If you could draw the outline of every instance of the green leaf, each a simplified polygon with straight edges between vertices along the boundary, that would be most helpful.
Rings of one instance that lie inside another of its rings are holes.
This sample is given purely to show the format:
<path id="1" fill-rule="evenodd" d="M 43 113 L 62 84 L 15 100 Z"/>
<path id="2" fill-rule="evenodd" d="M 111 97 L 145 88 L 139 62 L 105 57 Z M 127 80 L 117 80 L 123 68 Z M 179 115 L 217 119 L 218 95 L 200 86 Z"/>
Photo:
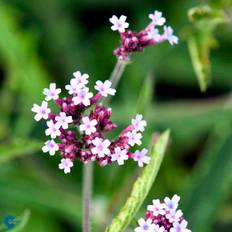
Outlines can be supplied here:
<path id="1" fill-rule="evenodd" d="M 132 191 L 124 206 L 120 211 L 117 217 L 115 218 L 110 226 L 106 228 L 106 232 L 119 232 L 124 231 L 134 217 L 136 213 L 139 209 L 146 197 L 150 189 L 154 182 L 162 162 L 166 148 L 168 143 L 170 131 L 168 130 L 162 134 L 157 142 L 153 147 L 151 153 L 151 158 L 150 162 L 143 170 L 141 174 L 136 181 L 133 186 Z"/>
<path id="2" fill-rule="evenodd" d="M 212 8 L 206 4 L 205 6 L 196 7 L 189 9 L 188 14 L 189 20 L 193 23 L 189 30 L 188 40 L 188 47 L 192 62 L 193 67 L 198 79 L 199 84 L 202 92 L 206 91 L 207 88 L 210 83 L 211 75 L 210 58 L 210 53 L 211 49 L 217 45 L 217 42 L 213 34 L 215 29 L 219 24 L 229 22 L 225 14 L 223 9 Z"/>
<path id="3" fill-rule="evenodd" d="M 0 146 L 0 163 L 6 161 L 8 161 L 17 157 L 33 153 L 33 152 L 38 151 L 41 147 L 42 146 L 42 142 L 34 140 L 30 140 L 16 139 L 18 140 L 14 140 L 8 143 L 2 144 Z"/>
<path id="4" fill-rule="evenodd" d="M 5 232 L 9 231 L 14 232 L 16 232 L 23 231 L 23 230 L 27 224 L 30 216 L 30 212 L 29 210 L 25 210 L 22 215 L 14 219 L 14 224 L 16 225 L 12 228 L 6 228 L 6 225 L 2 224 L 1 226 L 0 224 L 0 231 Z"/>
<path id="5" fill-rule="evenodd" d="M 136 109 L 136 113 L 146 113 L 146 111 L 149 107 L 152 101 L 153 89 L 153 80 L 151 75 L 148 75 L 145 79 L 141 90 L 139 96 L 137 103 Z"/>

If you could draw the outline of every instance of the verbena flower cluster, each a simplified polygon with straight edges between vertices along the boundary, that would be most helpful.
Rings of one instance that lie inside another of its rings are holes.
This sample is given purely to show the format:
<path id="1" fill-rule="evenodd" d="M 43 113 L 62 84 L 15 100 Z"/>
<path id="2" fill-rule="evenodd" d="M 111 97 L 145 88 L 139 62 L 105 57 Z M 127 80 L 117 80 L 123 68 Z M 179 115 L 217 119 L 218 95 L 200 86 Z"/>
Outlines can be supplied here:
<path id="1" fill-rule="evenodd" d="M 43 152 L 48 152 L 52 157 L 59 149 L 62 157 L 59 168 L 64 170 L 65 173 L 69 173 L 75 159 L 78 159 L 86 163 L 90 161 L 97 161 L 102 167 L 115 161 L 120 165 L 123 165 L 125 160 L 131 158 L 138 162 L 139 167 L 149 163 L 150 157 L 147 155 L 148 149 L 137 150 L 133 153 L 128 150 L 135 145 L 141 145 L 142 134 L 147 124 L 140 113 L 132 120 L 130 125 L 122 131 L 116 139 L 112 140 L 105 138 L 105 133 L 110 131 L 118 126 L 110 120 L 112 113 L 111 109 L 99 103 L 100 99 L 109 95 L 115 95 L 116 90 L 111 87 L 111 82 L 107 80 L 103 82 L 98 80 L 94 87 L 97 92 L 94 96 L 87 86 L 89 76 L 78 71 L 73 74 L 74 78 L 70 82 L 65 88 L 71 96 L 60 98 L 61 89 L 57 88 L 55 83 L 51 83 L 49 87 L 43 90 L 45 98 L 41 105 L 34 104 L 32 110 L 35 114 L 34 119 L 37 121 L 43 119 L 47 120 L 47 128 L 45 131 L 46 136 L 50 136 L 52 138 L 46 141 L 42 149 Z M 49 100 L 53 100 L 59 108 L 58 113 L 52 113 L 48 105 Z M 59 142 L 55 141 L 56 138 Z"/>
<path id="2" fill-rule="evenodd" d="M 187 227 L 187 221 L 185 220 L 184 219 L 182 211 L 178 208 L 180 197 L 176 195 L 174 195 L 171 199 L 167 197 L 166 196 L 164 200 L 165 201 L 161 202 L 157 199 L 152 202 L 153 204 L 148 206 L 145 218 L 140 218 L 138 221 L 139 226 L 133 231 L 138 232 L 191 232 Z"/>
<path id="3" fill-rule="evenodd" d="M 111 30 L 120 32 L 121 41 L 121 46 L 114 50 L 114 54 L 121 60 L 129 60 L 129 54 L 135 52 L 139 52 L 143 51 L 145 47 L 159 43 L 164 41 L 168 41 L 172 45 L 178 43 L 178 37 L 173 34 L 173 29 L 169 26 L 164 25 L 166 20 L 159 11 L 155 11 L 155 12 L 149 15 L 151 22 L 146 28 L 139 32 L 135 32 L 130 30 L 126 31 L 130 24 L 126 22 L 127 17 L 123 15 L 118 18 L 118 17 L 114 15 L 108 20 L 112 23 Z M 160 27 L 163 26 L 163 33 L 161 33 L 157 27 Z"/>

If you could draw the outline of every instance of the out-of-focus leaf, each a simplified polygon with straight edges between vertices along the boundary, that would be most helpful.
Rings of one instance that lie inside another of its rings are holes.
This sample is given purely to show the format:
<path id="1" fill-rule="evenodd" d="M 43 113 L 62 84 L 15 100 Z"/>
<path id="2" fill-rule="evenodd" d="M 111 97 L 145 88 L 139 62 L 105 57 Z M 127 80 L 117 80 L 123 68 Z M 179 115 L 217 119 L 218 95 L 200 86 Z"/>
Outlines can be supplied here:
<path id="1" fill-rule="evenodd" d="M 202 157 L 194 171 L 192 180 L 189 184 L 185 205 L 184 204 L 186 218 L 188 219 L 192 231 L 196 232 L 207 231 L 205 232 L 211 231 L 214 217 L 219 206 L 221 205 L 228 195 L 230 191 L 232 180 L 232 144 L 231 123 L 227 120 L 222 120 L 217 126 L 209 141 L 206 152 L 202 154 Z"/>
<path id="2" fill-rule="evenodd" d="M 34 140 L 26 140 L 18 139 L 8 143 L 0 144 L 0 163 L 4 161 L 8 161 L 17 157 L 18 157 L 33 153 L 33 152 L 37 151 L 41 148 L 42 142 Z"/>
<path id="3" fill-rule="evenodd" d="M 226 23 L 228 21 L 224 12 L 222 9 L 215 9 L 207 5 L 205 6 L 191 8 L 188 12 L 189 19 L 193 24 L 191 31 L 188 36 L 188 47 L 192 62 L 193 67 L 198 79 L 199 84 L 202 92 L 206 91 L 207 88 L 210 83 L 211 76 L 210 57 L 209 59 L 210 54 L 210 50 L 217 45 L 216 40 L 213 35 L 215 27 L 222 23 Z"/>
<path id="4" fill-rule="evenodd" d="M 153 91 L 153 87 L 154 89 L 152 77 L 151 75 L 148 75 L 145 79 L 141 90 L 139 96 L 137 103 L 136 110 L 137 112 L 135 113 L 141 113 L 145 114 L 150 105 L 152 101 Z"/>
<path id="5" fill-rule="evenodd" d="M 139 209 L 146 197 L 150 189 L 154 182 L 162 162 L 169 138 L 169 131 L 167 131 L 162 134 L 157 142 L 153 147 L 151 153 L 151 158 L 150 162 L 143 170 L 141 174 L 136 181 L 133 186 L 132 192 L 131 193 L 125 204 L 116 217 L 112 222 L 110 226 L 106 228 L 106 232 L 119 232 L 124 231 L 134 217 L 136 213 Z"/>
<path id="6" fill-rule="evenodd" d="M 62 217 L 67 219 L 75 224 L 80 224 L 82 219 L 81 204 L 80 194 L 70 189 L 63 189 L 61 185 L 58 186 L 53 184 L 48 185 L 48 184 L 29 181 L 25 179 L 21 181 L 15 180 L 12 182 L 5 179 L 0 179 L 0 186 L 1 184 L 0 193 L 0 198 L 10 203 L 16 202 L 16 204 L 22 204 L 22 205 L 26 204 L 34 208 L 40 209 L 44 209 L 49 210 L 53 212 L 59 213 Z"/>
<path id="7" fill-rule="evenodd" d="M 35 47 L 31 45 L 35 42 L 33 36 L 27 33 L 22 33 L 17 22 L 16 17 L 8 6 L 1 2 L 0 5 L 0 21 L 2 22 L 0 25 L 0 34 L 2 35 L 0 38 L 0 51 L 1 57 L 3 57 L 6 64 L 5 81 L 3 86 L 4 90 L 1 96 L 5 100 L 0 102 L 1 109 L 3 106 L 2 120 L 5 126 L 6 124 L 10 125 L 9 120 L 9 114 L 16 114 L 18 117 L 14 125 L 14 136 L 27 136 L 33 125 L 33 121 L 31 118 L 30 108 L 34 102 L 38 102 L 42 97 L 41 91 L 47 84 L 48 77 L 41 64 L 35 51 Z M 12 125 L 7 127 L 12 128 Z"/>
<path id="8" fill-rule="evenodd" d="M 7 225 L 3 224 L 5 225 L 0 225 L 0 231 L 5 232 L 11 231 L 12 232 L 17 232 L 24 231 L 24 229 L 28 222 L 30 215 L 30 210 L 25 210 L 22 215 L 18 217 L 13 219 L 13 221 L 11 221 L 10 220 L 9 225 L 13 227 L 11 228 L 7 228 Z"/>

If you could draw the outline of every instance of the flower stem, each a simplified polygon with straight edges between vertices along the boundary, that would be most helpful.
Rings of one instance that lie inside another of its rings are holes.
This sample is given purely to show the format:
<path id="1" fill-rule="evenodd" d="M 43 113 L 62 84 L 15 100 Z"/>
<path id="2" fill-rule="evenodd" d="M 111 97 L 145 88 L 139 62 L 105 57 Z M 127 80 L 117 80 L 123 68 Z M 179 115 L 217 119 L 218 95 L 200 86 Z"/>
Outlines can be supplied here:
<path id="1" fill-rule="evenodd" d="M 92 186 L 93 166 L 92 162 L 87 163 L 89 164 L 84 165 L 83 170 L 83 232 L 90 232 L 90 220 L 91 216 L 90 211 L 91 204 Z M 111 75 L 110 80 L 112 83 L 112 88 L 116 88 L 125 68 L 128 63 L 129 62 L 121 61 L 123 60 L 118 60 L 113 71 Z M 98 100 L 98 96 L 96 99 Z"/>
<path id="2" fill-rule="evenodd" d="M 126 62 L 122 60 L 118 60 L 113 71 L 111 75 L 110 80 L 112 83 L 112 88 L 116 88 L 120 79 L 125 68 L 128 63 L 129 62 Z"/>
<path id="3" fill-rule="evenodd" d="M 90 216 L 91 218 L 90 211 L 91 202 L 92 188 L 93 165 L 92 162 L 90 162 L 83 166 L 83 232 L 89 232 L 90 230 Z"/>

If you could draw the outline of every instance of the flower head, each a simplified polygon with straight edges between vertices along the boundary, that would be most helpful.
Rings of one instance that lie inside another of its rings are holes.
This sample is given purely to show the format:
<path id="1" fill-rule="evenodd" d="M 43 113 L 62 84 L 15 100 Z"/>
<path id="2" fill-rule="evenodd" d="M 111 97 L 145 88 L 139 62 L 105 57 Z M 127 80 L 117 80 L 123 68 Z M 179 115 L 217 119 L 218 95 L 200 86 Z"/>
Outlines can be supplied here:
<path id="1" fill-rule="evenodd" d="M 122 33 L 126 31 L 124 30 L 129 27 L 129 23 L 126 22 L 127 17 L 123 15 L 121 15 L 119 19 L 117 16 L 113 15 L 109 20 L 113 25 L 112 24 L 111 28 L 113 31 L 117 31 L 117 30 Z"/>
<path id="2" fill-rule="evenodd" d="M 116 139 L 108 139 L 104 138 L 106 132 L 111 131 L 118 126 L 111 121 L 112 110 L 98 102 L 103 97 L 110 95 L 114 95 L 116 91 L 111 86 L 111 82 L 107 80 L 103 82 L 97 80 L 95 88 L 98 91 L 94 96 L 85 85 L 88 83 L 88 74 L 82 74 L 78 71 L 73 74 L 75 78 L 70 81 L 70 85 L 64 86 L 72 96 L 68 96 L 56 99 L 56 97 L 52 99 L 58 107 L 58 112 L 51 113 L 47 102 L 43 101 L 41 106 L 34 104 L 32 111 L 36 113 L 35 118 L 37 121 L 43 118 L 48 119 L 47 124 L 48 127 L 45 131 L 45 135 L 52 137 L 42 146 L 42 151 L 54 155 L 59 149 L 62 159 L 58 167 L 66 173 L 70 172 L 73 165 L 74 160 L 78 159 L 85 164 L 91 161 L 95 161 L 101 166 L 105 166 L 115 161 L 119 165 L 123 165 L 126 160 L 130 158 L 135 160 L 141 166 L 149 161 L 149 157 L 138 158 L 138 153 L 134 154 L 130 152 L 130 146 L 141 144 L 142 134 L 137 132 L 143 132 L 147 123 L 142 119 L 142 115 L 138 115 L 132 120 L 130 125 L 123 130 Z M 54 87 L 56 85 L 49 85 Z"/>
<path id="3" fill-rule="evenodd" d="M 133 31 L 129 30 L 128 31 L 124 30 L 130 25 L 124 23 L 126 19 L 126 16 L 121 16 L 119 20 L 116 16 L 112 16 L 109 21 L 113 23 L 112 30 L 118 30 L 120 34 L 121 39 L 121 43 L 119 47 L 113 51 L 118 59 L 128 61 L 131 53 L 137 52 L 141 52 L 147 47 L 164 41 L 168 41 L 172 45 L 178 43 L 178 37 L 173 35 L 173 30 L 169 27 L 164 26 L 164 33 L 160 34 L 156 26 L 163 26 L 166 20 L 162 15 L 162 13 L 158 11 L 154 11 L 154 14 L 149 14 L 149 18 L 153 21 L 147 25 L 144 29 L 138 32 Z"/>
<path id="4" fill-rule="evenodd" d="M 48 103 L 45 101 L 43 101 L 41 105 L 42 106 L 36 105 L 38 104 L 33 104 L 33 106 L 31 110 L 37 114 L 34 117 L 35 120 L 38 121 L 42 119 L 42 118 L 44 119 L 48 119 L 48 116 L 51 111 L 48 107 Z"/>
<path id="5" fill-rule="evenodd" d="M 176 194 L 170 199 L 171 198 L 166 198 L 165 197 L 166 201 L 162 202 L 158 199 L 153 200 L 152 202 L 153 204 L 148 206 L 146 214 L 145 219 L 139 219 L 138 223 L 139 227 L 135 228 L 134 232 L 151 231 L 148 229 L 152 228 L 151 232 L 191 232 L 187 227 L 187 223 L 184 219 L 183 214 L 181 210 L 177 210 L 179 198 Z M 178 203 L 176 209 L 172 209 L 170 210 L 169 206 L 170 200 L 173 200 Z M 168 201 L 166 200 L 169 199 Z"/>
<path id="6" fill-rule="evenodd" d="M 59 169 L 63 169 L 65 174 L 70 173 L 71 171 L 71 167 L 73 167 L 73 163 L 71 159 L 67 158 L 63 158 L 61 161 L 61 163 L 59 165 Z"/>
<path id="7" fill-rule="evenodd" d="M 56 85 L 55 83 L 51 83 L 49 86 L 49 90 L 48 88 L 46 88 L 43 90 L 43 94 L 46 96 L 45 99 L 47 101 L 49 101 L 53 99 L 53 100 L 57 100 L 59 97 L 60 92 L 61 94 L 61 90 L 60 88 L 56 89 Z"/>

